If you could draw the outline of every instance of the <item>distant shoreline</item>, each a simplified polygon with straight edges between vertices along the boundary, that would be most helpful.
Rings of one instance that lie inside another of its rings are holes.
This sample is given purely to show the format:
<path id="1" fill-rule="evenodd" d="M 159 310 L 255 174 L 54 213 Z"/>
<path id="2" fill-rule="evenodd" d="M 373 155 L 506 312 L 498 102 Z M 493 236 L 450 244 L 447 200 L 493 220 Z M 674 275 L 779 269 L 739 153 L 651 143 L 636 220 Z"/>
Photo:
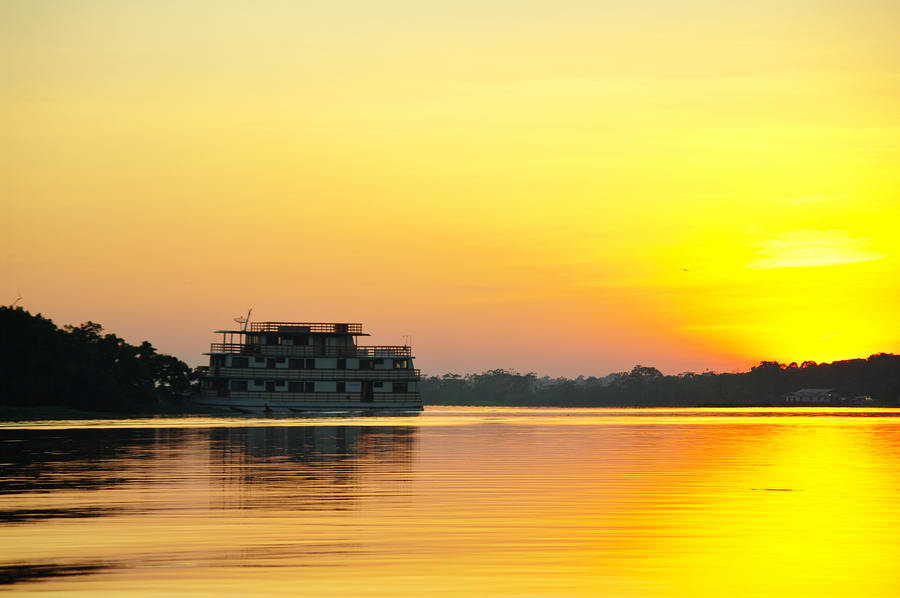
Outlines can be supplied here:
<path id="1" fill-rule="evenodd" d="M 192 416 L 233 418 L 243 416 L 239 413 L 227 413 L 220 410 L 207 410 L 201 405 L 186 405 L 182 407 L 171 407 L 160 411 L 127 413 L 119 412 L 96 412 L 53 406 L 22 407 L 18 406 L 0 406 L 0 422 L 7 423 L 19 421 L 92 420 L 166 419 Z M 563 409 L 722 409 L 747 408 L 786 409 L 802 407 L 861 409 L 872 408 L 889 408 L 900 409 L 900 406 L 879 404 L 873 405 L 789 405 L 761 404 L 705 404 L 683 405 L 605 405 L 601 406 L 549 405 L 474 404 L 425 404 L 426 411 L 429 407 L 489 407 Z"/>
<path id="2" fill-rule="evenodd" d="M 136 412 L 122 412 L 88 411 L 60 406 L 14 406 L 0 405 L 0 422 L 56 420 L 129 419 L 164 418 L 196 416 L 226 416 L 222 411 L 208 410 L 202 405 L 178 407 L 167 407 L 156 411 Z"/>
<path id="3" fill-rule="evenodd" d="M 555 378 L 499 368 L 466 375 L 451 373 L 423 377 L 414 383 L 426 406 L 619 408 L 862 407 L 897 407 L 900 402 L 900 355 L 878 353 L 862 358 L 823 363 L 808 362 L 786 364 L 765 360 L 743 373 L 688 372 L 667 376 L 652 366 L 635 365 L 631 371 L 615 372 L 601 377 Z M 192 369 L 174 356 L 161 354 L 147 341 L 134 346 L 92 322 L 58 328 L 52 321 L 19 308 L 0 306 L 0 324 L 6 334 L 0 337 L 0 352 L 6 355 L 4 376 L 0 376 L 0 421 L 64 419 L 179 417 L 194 415 L 223 415 L 221 411 L 193 403 L 203 368 Z"/>
<path id="4" fill-rule="evenodd" d="M 880 352 L 863 359 L 853 359 L 819 364 L 809 361 L 800 364 L 765 361 L 743 373 L 687 372 L 676 375 L 665 375 L 653 367 L 637 365 L 630 371 L 613 373 L 602 377 L 580 375 L 577 379 L 540 377 L 533 372 L 521 373 L 514 370 L 496 369 L 474 374 L 448 374 L 422 377 L 420 389 L 425 404 L 460 405 L 606 407 L 624 406 L 649 407 L 787 407 L 795 406 L 894 407 L 900 403 L 900 356 Z"/>
<path id="5" fill-rule="evenodd" d="M 602 409 L 644 409 L 681 408 L 708 409 L 761 408 L 785 409 L 796 408 L 851 408 L 855 409 L 876 408 L 900 408 L 900 404 L 882 403 L 836 403 L 832 404 L 814 403 L 805 403 L 789 404 L 770 402 L 748 403 L 684 403 L 680 404 L 662 403 L 589 405 L 577 404 L 560 404 L 506 403 L 491 402 L 479 403 L 426 403 L 424 407 L 503 407 L 581 409 L 587 408 Z"/>

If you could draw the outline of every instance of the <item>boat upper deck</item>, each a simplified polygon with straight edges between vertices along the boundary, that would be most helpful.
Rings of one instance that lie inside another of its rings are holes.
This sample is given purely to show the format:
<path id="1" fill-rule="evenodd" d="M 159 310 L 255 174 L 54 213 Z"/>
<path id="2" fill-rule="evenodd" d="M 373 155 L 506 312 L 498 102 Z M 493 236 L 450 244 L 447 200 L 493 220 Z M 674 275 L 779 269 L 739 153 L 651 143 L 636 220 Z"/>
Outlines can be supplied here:
<path id="1" fill-rule="evenodd" d="M 250 334 L 275 333 L 298 334 L 311 334 L 309 333 L 360 336 L 370 336 L 363 332 L 361 323 L 334 323 L 312 322 L 251 322 L 247 330 L 219 330 L 214 333 L 229 334 Z"/>
<path id="2" fill-rule="evenodd" d="M 359 345 L 341 346 L 273 345 L 268 345 L 237 343 L 211 343 L 209 355 L 231 354 L 248 355 L 286 356 L 329 357 L 412 357 L 411 347 L 407 345 L 395 346 L 363 346 Z"/>
<path id="3" fill-rule="evenodd" d="M 249 332 L 279 332 L 299 334 L 310 333 L 364 335 L 361 323 L 324 323 L 302 322 L 252 322 L 249 327 Z"/>

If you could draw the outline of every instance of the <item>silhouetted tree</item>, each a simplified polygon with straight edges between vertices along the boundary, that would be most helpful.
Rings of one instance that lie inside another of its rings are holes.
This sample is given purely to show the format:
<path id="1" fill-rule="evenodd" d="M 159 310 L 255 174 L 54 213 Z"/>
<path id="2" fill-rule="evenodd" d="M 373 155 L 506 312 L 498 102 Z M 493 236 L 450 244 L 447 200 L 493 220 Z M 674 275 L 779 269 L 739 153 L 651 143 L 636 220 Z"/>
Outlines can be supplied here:
<path id="1" fill-rule="evenodd" d="M 174 357 L 158 353 L 148 341 L 134 347 L 113 334 L 103 334 L 102 325 L 90 321 L 77 326 L 66 325 L 61 329 L 39 314 L 32 315 L 21 307 L 0 307 L 0 390 L 0 404 L 26 406 L 57 405 L 87 410 L 124 412 L 154 409 L 161 401 L 181 399 L 191 388 L 197 376 L 186 364 Z"/>

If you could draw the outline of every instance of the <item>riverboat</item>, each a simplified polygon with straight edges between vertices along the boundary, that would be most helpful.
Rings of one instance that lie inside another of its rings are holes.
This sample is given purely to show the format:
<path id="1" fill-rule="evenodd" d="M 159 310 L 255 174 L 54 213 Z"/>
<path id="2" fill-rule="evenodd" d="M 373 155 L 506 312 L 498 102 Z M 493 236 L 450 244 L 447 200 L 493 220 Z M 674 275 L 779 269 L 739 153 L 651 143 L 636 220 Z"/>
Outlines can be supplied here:
<path id="1" fill-rule="evenodd" d="M 418 388 L 420 372 L 413 367 L 413 356 L 409 344 L 394 346 L 366 346 L 357 344 L 357 338 L 367 336 L 360 323 L 252 322 L 236 319 L 242 326 L 237 330 L 217 330 L 215 334 L 222 334 L 222 342 L 210 344 L 208 371 L 201 381 L 199 404 L 244 413 L 260 413 L 270 415 L 288 415 L 306 412 L 387 411 L 399 412 L 422 411 L 422 404 Z"/>

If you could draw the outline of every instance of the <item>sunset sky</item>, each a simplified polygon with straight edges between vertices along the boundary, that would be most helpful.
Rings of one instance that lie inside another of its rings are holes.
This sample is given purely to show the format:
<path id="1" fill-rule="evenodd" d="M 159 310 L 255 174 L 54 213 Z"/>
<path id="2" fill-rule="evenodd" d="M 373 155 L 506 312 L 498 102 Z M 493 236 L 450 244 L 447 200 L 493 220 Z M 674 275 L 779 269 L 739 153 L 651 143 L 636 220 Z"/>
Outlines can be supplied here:
<path id="1" fill-rule="evenodd" d="M 77 1 L 5 0 L 0 6 L 0 304 L 19 303 L 62 324 L 94 320 L 134 343 L 145 339 L 196 366 L 218 330 L 252 306 L 255 320 L 362 321 L 376 344 L 399 344 L 408 333 L 425 373 L 471 372 L 500 367 L 553 375 L 600 375 L 644 364 L 669 372 L 743 369 L 763 359 L 826 361 L 900 351 L 900 6 L 895 0 L 715 2 L 711 1 L 555 2 L 468 1 Z"/>

